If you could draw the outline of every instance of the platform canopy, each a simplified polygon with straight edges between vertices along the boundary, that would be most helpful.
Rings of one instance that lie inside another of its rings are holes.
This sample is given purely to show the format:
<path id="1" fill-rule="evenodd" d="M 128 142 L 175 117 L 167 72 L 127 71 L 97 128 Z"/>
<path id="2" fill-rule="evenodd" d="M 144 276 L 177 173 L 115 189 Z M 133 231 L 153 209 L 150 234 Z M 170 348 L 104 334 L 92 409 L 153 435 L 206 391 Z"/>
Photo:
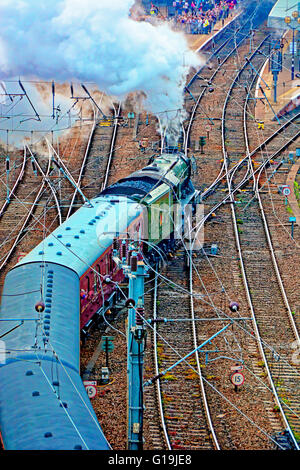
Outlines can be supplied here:
<path id="1" fill-rule="evenodd" d="M 268 17 L 268 27 L 284 30 L 287 29 L 287 25 L 285 22 L 285 18 L 288 16 L 292 18 L 292 14 L 294 11 L 298 11 L 300 17 L 300 1 L 292 0 L 278 0 L 272 9 Z"/>

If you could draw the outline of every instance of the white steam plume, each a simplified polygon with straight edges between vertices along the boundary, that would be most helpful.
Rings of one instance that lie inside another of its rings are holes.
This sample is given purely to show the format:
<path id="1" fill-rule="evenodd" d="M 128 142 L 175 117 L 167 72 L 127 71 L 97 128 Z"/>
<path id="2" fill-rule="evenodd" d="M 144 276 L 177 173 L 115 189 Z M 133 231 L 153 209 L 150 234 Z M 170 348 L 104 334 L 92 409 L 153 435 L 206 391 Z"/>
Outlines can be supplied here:
<path id="1" fill-rule="evenodd" d="M 183 88 L 190 66 L 197 67 L 200 63 L 200 57 L 189 49 L 183 34 L 174 32 L 165 24 L 155 26 L 147 22 L 137 22 L 129 17 L 130 8 L 134 5 L 134 0 L 27 0 L 0 0 L 0 79 L 21 75 L 23 76 L 34 75 L 44 79 L 52 79 L 60 81 L 75 80 L 97 83 L 100 89 L 110 95 L 124 97 L 130 92 L 142 90 L 146 95 L 144 108 L 155 115 L 169 110 L 169 114 L 159 115 L 164 128 L 173 117 L 172 127 L 183 119 Z"/>

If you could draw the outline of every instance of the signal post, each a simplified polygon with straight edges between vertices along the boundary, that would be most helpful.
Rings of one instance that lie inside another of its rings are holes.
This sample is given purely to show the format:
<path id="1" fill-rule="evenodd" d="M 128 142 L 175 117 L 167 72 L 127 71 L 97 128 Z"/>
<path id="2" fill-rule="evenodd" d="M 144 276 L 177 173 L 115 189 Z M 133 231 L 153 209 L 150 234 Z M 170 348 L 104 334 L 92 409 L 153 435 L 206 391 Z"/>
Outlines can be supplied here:
<path id="1" fill-rule="evenodd" d="M 138 260 L 137 252 L 133 252 L 130 261 L 130 268 L 128 272 L 129 280 L 129 287 L 127 337 L 127 380 L 128 384 L 127 411 L 127 448 L 130 450 L 142 450 L 143 444 L 143 370 L 145 329 L 142 317 L 144 317 L 144 279 L 146 275 L 146 268 L 144 262 Z"/>

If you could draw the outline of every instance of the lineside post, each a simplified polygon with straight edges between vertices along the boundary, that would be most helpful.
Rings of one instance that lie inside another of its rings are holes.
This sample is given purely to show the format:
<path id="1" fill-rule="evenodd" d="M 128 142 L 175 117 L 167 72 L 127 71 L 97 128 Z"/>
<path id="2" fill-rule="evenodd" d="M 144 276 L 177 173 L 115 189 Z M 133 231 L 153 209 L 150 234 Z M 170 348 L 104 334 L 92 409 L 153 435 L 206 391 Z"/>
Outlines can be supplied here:
<path id="1" fill-rule="evenodd" d="M 127 372 L 128 394 L 128 407 L 127 411 L 128 415 L 127 424 L 127 448 L 130 450 L 142 450 L 143 444 L 143 371 L 144 341 L 146 331 L 141 316 L 144 316 L 144 278 L 146 274 L 146 268 L 144 262 L 138 260 L 137 252 L 133 252 L 130 260 L 129 283 L 129 303 L 127 333 Z"/>

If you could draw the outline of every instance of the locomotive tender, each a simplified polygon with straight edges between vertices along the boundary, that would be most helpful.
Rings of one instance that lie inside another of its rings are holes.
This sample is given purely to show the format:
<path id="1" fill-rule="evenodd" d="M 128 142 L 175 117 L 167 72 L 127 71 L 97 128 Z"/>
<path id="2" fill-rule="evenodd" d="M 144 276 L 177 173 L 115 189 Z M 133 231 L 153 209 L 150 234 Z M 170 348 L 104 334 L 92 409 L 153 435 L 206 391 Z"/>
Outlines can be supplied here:
<path id="1" fill-rule="evenodd" d="M 116 284 L 124 280 L 123 268 L 115 261 L 116 246 L 124 254 L 128 248 L 129 240 L 140 241 L 147 256 L 154 257 L 153 245 L 169 251 L 174 244 L 178 227 L 182 224 L 181 215 L 183 209 L 194 197 L 195 191 L 190 179 L 190 161 L 181 153 L 172 154 L 163 153 L 147 166 L 112 185 L 79 209 L 12 268 L 5 278 L 0 314 L 1 341 L 0 372 L 0 430 L 5 449 L 30 450 L 53 449 L 111 449 L 109 444 L 101 429 L 80 377 L 80 332 L 94 319 L 101 316 L 116 294 Z M 180 206 L 180 217 L 176 216 L 176 208 Z"/>

